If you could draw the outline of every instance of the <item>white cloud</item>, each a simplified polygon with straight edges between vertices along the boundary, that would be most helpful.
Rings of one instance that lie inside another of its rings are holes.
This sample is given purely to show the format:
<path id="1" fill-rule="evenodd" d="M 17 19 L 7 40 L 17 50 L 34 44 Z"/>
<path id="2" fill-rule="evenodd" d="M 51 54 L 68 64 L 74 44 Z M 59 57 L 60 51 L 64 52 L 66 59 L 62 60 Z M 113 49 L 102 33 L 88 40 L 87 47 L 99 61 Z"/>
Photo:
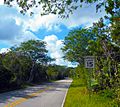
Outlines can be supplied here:
<path id="1" fill-rule="evenodd" d="M 67 19 L 62 19 L 57 17 L 59 16 L 51 14 L 43 16 L 42 17 L 38 11 L 41 11 L 38 9 L 35 10 L 34 8 L 36 14 L 34 14 L 34 16 L 26 22 L 26 26 L 30 28 L 31 30 L 36 31 L 40 29 L 41 28 L 45 28 L 49 31 L 50 30 L 55 30 L 56 32 L 61 31 L 60 26 L 62 24 L 69 28 L 76 27 L 80 26 L 80 25 L 91 26 L 93 22 L 95 22 L 99 20 L 99 18 L 103 17 L 106 14 L 103 8 L 102 11 L 103 12 L 100 12 L 96 13 L 96 3 L 92 4 L 84 4 L 83 7 L 78 9 L 79 10 L 74 11 L 74 14 L 70 15 L 71 16 Z"/>
<path id="2" fill-rule="evenodd" d="M 16 22 L 16 20 L 11 18 L 11 19 L 8 20 L 8 19 L 3 20 L 2 18 L 2 22 L 0 19 L 1 26 L 0 27 L 0 41 L 8 42 L 9 45 L 16 45 L 17 43 L 17 45 L 21 43 L 22 42 L 23 42 L 33 39 L 40 39 L 38 38 L 32 33 L 31 32 L 26 30 L 25 28 L 24 30 L 24 26 L 20 25 Z"/>
<path id="3" fill-rule="evenodd" d="M 91 26 L 93 22 L 95 22 L 99 20 L 99 18 L 103 17 L 106 13 L 105 12 L 103 8 L 102 7 L 102 12 L 100 12 L 96 13 L 96 3 L 93 4 L 84 4 L 83 7 L 78 9 L 79 10 L 74 11 L 74 14 L 73 15 L 69 15 L 71 16 L 67 19 L 64 19 L 63 21 L 63 25 L 64 23 L 67 27 L 68 25 L 68 28 L 80 26 L 79 25 Z"/>
<path id="4" fill-rule="evenodd" d="M 22 29 L 22 26 L 18 26 L 15 21 L 14 19 L 8 19 L 10 20 L 6 19 L 0 19 L 0 25 L 1 23 L 0 28 L 0 40 L 10 40 L 14 39 L 17 34 L 18 36 L 21 31 Z"/>
<path id="5" fill-rule="evenodd" d="M 17 7 L 13 8 L 9 8 L 5 6 L 1 5 L 0 6 L 0 43 L 5 42 L 11 46 L 17 44 L 22 43 L 20 42 L 26 41 L 30 39 L 40 39 L 37 37 L 31 32 L 29 31 L 37 31 L 40 29 L 45 29 L 48 31 L 60 32 L 62 30 L 59 26 L 64 25 L 68 28 L 76 27 L 82 25 L 91 26 L 93 22 L 97 21 L 100 17 L 104 16 L 105 12 L 97 13 L 95 11 L 95 6 L 94 4 L 90 6 L 88 5 L 87 5 L 75 11 L 73 15 L 72 15 L 67 19 L 61 19 L 56 15 L 51 14 L 43 16 L 42 17 L 38 11 L 40 11 L 40 8 L 36 9 L 33 9 L 35 13 L 33 17 L 28 16 L 28 12 L 25 16 L 22 15 L 18 12 L 19 8 Z M 48 35 L 50 36 L 45 36 L 44 40 L 48 43 L 47 47 L 49 51 L 50 56 L 54 58 L 56 58 L 56 64 L 60 64 L 71 65 L 71 63 L 67 61 L 65 61 L 61 58 L 63 55 L 62 51 L 59 49 L 63 46 L 62 41 L 63 40 L 59 40 L 56 35 Z M 2 4 L 4 0 L 0 0 L 0 4 Z"/>
<path id="6" fill-rule="evenodd" d="M 0 11 L 5 14 L 0 15 L 0 17 L 5 15 L 9 17 L 14 17 L 14 20 L 15 18 L 17 24 L 20 25 L 21 23 L 23 24 L 25 29 L 29 29 L 28 28 L 33 31 L 38 31 L 39 29 L 44 28 L 49 31 L 52 30 L 57 31 L 55 32 L 59 32 L 61 31 L 60 26 L 62 24 L 69 28 L 76 27 L 82 25 L 91 26 L 93 22 L 95 22 L 101 17 L 105 15 L 105 12 L 103 8 L 101 12 L 96 13 L 96 9 L 95 5 L 97 4 L 93 3 L 95 4 L 84 4 L 83 7 L 78 9 L 79 10 L 74 11 L 74 14 L 69 17 L 68 19 L 62 19 L 57 17 L 59 16 L 51 14 L 43 16 L 40 15 L 41 9 L 42 11 L 41 7 L 37 8 L 31 8 L 25 16 L 22 16 L 17 10 L 19 10 L 19 8 L 15 6 L 15 8 L 9 8 L 8 10 L 8 8 L 4 6 L 4 8 Z M 29 12 L 31 11 L 33 11 L 36 13 L 31 17 L 29 16 Z M 2 2 L 4 0 L 0 1 L 2 4 Z M 6 11 L 4 10 L 5 8 L 6 10 Z M 16 8 L 16 11 L 15 9 Z"/>
<path id="7" fill-rule="evenodd" d="M 58 22 L 58 17 L 55 15 L 51 14 L 43 16 L 42 16 L 39 14 L 35 14 L 33 18 L 28 20 L 26 23 L 26 27 L 28 27 L 32 30 L 34 31 L 38 31 L 40 28 L 44 28 L 48 30 L 49 32 L 51 30 L 60 31 L 59 26 L 60 24 Z"/>
<path id="8" fill-rule="evenodd" d="M 10 49 L 8 48 L 4 48 L 0 49 L 0 55 L 2 53 L 6 53 L 10 51 Z"/>
<path id="9" fill-rule="evenodd" d="M 23 30 L 24 28 L 24 31 L 28 29 L 32 30 L 33 31 L 39 31 L 37 30 L 45 28 L 48 31 L 53 30 L 51 31 L 59 32 L 61 31 L 60 26 L 61 25 L 63 24 L 64 25 L 69 28 L 76 27 L 81 25 L 85 25 L 88 26 L 92 25 L 92 23 L 97 21 L 100 17 L 104 16 L 105 12 L 104 11 L 100 13 L 96 13 L 95 4 L 91 4 L 93 5 L 88 6 L 90 5 L 86 5 L 82 8 L 77 9 L 79 10 L 74 11 L 74 14 L 69 17 L 68 19 L 62 19 L 57 17 L 59 16 L 51 14 L 43 16 L 42 17 L 38 11 L 40 11 L 41 7 L 40 7 L 37 9 L 33 9 L 35 13 L 33 17 L 28 16 L 28 14 L 24 16 L 19 13 L 15 8 L 9 8 L 5 6 L 0 6 L 1 13 L 0 14 L 0 21 L 4 22 L 1 27 L 3 27 L 3 24 L 7 26 L 9 26 L 6 28 L 10 28 L 9 29 L 14 27 L 14 26 L 9 27 L 10 26 L 6 25 L 9 21 L 10 24 L 10 20 L 15 20 L 15 23 L 12 25 L 15 25 L 16 27 L 15 26 L 16 29 L 19 25 L 21 28 L 21 25 Z M 16 25 L 14 24 L 16 23 Z"/>
<path id="10" fill-rule="evenodd" d="M 39 38 L 34 35 L 34 34 L 29 31 L 22 31 L 19 36 L 18 34 L 13 40 L 9 41 L 8 42 L 12 45 L 18 45 L 22 42 L 25 42 L 29 40 L 39 40 Z"/>
<path id="11" fill-rule="evenodd" d="M 63 52 L 62 54 L 61 48 L 63 47 L 63 43 L 62 40 L 59 40 L 56 35 L 48 35 L 50 36 L 45 36 L 44 40 L 47 44 L 47 48 L 49 52 L 49 54 L 51 57 L 56 59 L 55 63 L 59 65 L 73 66 L 71 67 L 76 66 L 71 64 L 73 63 L 64 60 L 62 57 L 63 57 Z"/>
<path id="12" fill-rule="evenodd" d="M 0 0 L 0 5 L 3 5 L 4 4 L 4 0 Z"/>
<path id="13" fill-rule="evenodd" d="M 59 44 L 57 43 L 61 41 L 62 40 L 58 40 L 57 36 L 53 35 L 48 35 L 50 36 L 45 36 L 44 41 L 47 42 L 47 49 L 49 50 L 51 57 L 55 58 L 59 58 L 62 57 L 62 53 L 60 49 L 62 46 L 62 41 L 61 44 Z"/>
<path id="14" fill-rule="evenodd" d="M 40 39 L 36 37 L 32 32 L 28 31 L 28 30 L 25 26 L 24 24 L 26 23 L 24 23 L 27 19 L 27 17 L 20 14 L 19 12 L 12 8 L 9 8 L 5 6 L 0 6 L 0 11 L 1 9 L 0 16 L 0 42 L 2 43 L 6 43 L 8 45 L 9 43 L 9 46 L 17 45 L 21 43 L 22 42 L 32 39 Z"/>

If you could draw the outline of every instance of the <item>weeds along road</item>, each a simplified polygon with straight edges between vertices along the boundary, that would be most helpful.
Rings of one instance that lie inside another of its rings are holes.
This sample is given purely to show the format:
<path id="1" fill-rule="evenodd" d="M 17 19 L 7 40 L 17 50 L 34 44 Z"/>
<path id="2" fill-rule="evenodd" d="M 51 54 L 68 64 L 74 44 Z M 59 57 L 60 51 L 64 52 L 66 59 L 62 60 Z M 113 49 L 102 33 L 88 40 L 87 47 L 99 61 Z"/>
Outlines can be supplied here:
<path id="1" fill-rule="evenodd" d="M 63 79 L 65 80 L 61 80 L 50 83 L 45 83 L 42 85 L 33 86 L 25 89 L 8 92 L 1 94 L 0 95 L 0 107 L 61 107 L 62 103 L 63 103 L 66 92 L 68 89 L 72 81 L 71 79 Z"/>

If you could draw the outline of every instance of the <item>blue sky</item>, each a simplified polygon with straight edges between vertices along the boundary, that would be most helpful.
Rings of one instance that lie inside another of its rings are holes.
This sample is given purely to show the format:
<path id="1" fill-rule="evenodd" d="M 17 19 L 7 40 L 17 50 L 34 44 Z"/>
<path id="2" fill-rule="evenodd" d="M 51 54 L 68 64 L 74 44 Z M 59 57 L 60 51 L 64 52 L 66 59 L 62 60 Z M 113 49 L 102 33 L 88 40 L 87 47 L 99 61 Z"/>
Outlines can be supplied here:
<path id="1" fill-rule="evenodd" d="M 59 27 L 60 31 L 49 30 L 49 31 L 45 29 L 47 28 L 41 28 L 37 31 L 35 32 L 31 30 L 28 30 L 31 32 L 39 38 L 41 39 L 45 39 L 43 38 L 47 35 L 51 35 L 54 34 L 55 35 L 60 39 L 64 39 L 65 35 L 66 37 L 67 35 L 70 30 L 71 29 L 69 29 L 64 25 L 61 24 Z"/>
<path id="2" fill-rule="evenodd" d="M 61 52 L 60 48 L 63 47 L 62 41 L 63 41 L 65 36 L 67 36 L 68 32 L 73 29 L 75 28 L 82 27 L 87 27 L 91 26 L 93 22 L 97 22 L 98 21 L 100 17 L 104 16 L 105 14 L 104 9 L 102 12 L 96 13 L 95 6 L 95 4 L 89 5 L 84 5 L 83 8 L 77 9 L 79 10 L 74 11 L 74 14 L 69 17 L 68 19 L 62 19 L 57 17 L 59 16 L 51 14 L 44 16 L 40 16 L 40 13 L 37 12 L 41 10 L 38 7 L 37 9 L 33 8 L 33 9 L 35 13 L 31 18 L 29 15 L 29 11 L 25 14 L 27 15 L 23 15 L 19 13 L 19 9 L 17 6 L 10 8 L 3 5 L 3 0 L 0 0 L 0 52 L 4 52 L 4 51 L 12 46 L 17 45 L 18 45 L 22 42 L 32 39 L 41 39 L 47 42 L 47 48 L 49 51 L 49 55 L 54 58 L 56 58 L 56 64 L 67 65 L 71 66 L 71 63 L 67 61 L 65 61 L 61 58 L 63 55 L 62 50 Z"/>

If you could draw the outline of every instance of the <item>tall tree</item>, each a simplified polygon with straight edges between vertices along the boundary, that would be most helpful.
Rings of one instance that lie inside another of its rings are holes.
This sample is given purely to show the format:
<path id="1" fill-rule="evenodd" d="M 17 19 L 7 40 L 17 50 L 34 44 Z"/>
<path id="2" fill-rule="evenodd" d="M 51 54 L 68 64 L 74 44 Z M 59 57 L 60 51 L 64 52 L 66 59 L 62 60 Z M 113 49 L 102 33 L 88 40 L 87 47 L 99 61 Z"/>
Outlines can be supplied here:
<path id="1" fill-rule="evenodd" d="M 22 44 L 18 47 L 13 49 L 15 50 L 13 51 L 15 51 L 21 54 L 28 56 L 31 60 L 32 61 L 32 65 L 30 73 L 29 80 L 27 81 L 31 82 L 33 80 L 35 72 L 34 73 L 35 64 L 38 63 L 42 65 L 46 65 L 48 61 L 47 51 L 48 52 L 46 49 L 46 43 L 44 41 L 38 40 L 29 40 L 29 41 L 21 43 Z"/>
<path id="2" fill-rule="evenodd" d="M 96 66 L 97 76 L 98 76 L 97 78 L 100 83 L 100 87 L 102 88 L 111 87 L 115 87 L 113 86 L 119 83 L 118 81 L 119 77 L 118 78 L 119 72 L 117 69 L 119 62 L 119 60 L 116 64 L 117 59 L 116 61 L 116 56 L 118 55 L 120 48 L 113 43 L 111 32 L 111 31 L 110 27 L 105 24 L 104 25 L 103 19 L 99 19 L 101 20 L 97 23 L 94 23 L 93 28 L 92 26 L 92 30 L 96 36 L 96 40 L 94 41 L 90 41 L 89 50 L 91 50 L 91 53 L 96 56 Z"/>
<path id="3" fill-rule="evenodd" d="M 120 10 L 118 11 L 116 11 L 115 16 L 111 18 L 111 35 L 114 43 L 116 43 L 119 47 L 120 45 Z"/>
<path id="4" fill-rule="evenodd" d="M 31 60 L 27 57 L 21 54 L 16 53 L 16 52 L 11 51 L 6 54 L 4 56 L 2 60 L 3 65 L 7 71 L 8 70 L 12 75 L 12 79 L 11 77 L 10 83 L 14 82 L 15 83 L 18 85 L 21 85 L 23 81 L 24 82 L 25 81 L 27 77 L 25 77 L 27 73 L 27 70 L 28 72 L 31 65 Z"/>
<path id="5" fill-rule="evenodd" d="M 83 76 L 85 72 L 85 76 L 86 74 L 86 73 L 83 66 L 82 66 L 81 62 L 83 62 L 82 58 L 87 55 L 92 55 L 96 57 L 96 64 L 95 69 L 96 70 L 92 71 L 92 78 L 96 79 L 98 81 L 98 85 L 99 85 L 101 89 L 111 88 L 112 87 L 116 88 L 119 84 L 120 83 L 119 79 L 120 75 L 119 64 L 120 62 L 119 57 L 120 47 L 115 44 L 112 39 L 111 31 L 110 27 L 105 24 L 102 18 L 101 18 L 98 23 L 94 23 L 92 27 L 88 29 L 82 29 L 74 30 L 68 34 L 64 41 L 64 46 L 62 49 L 65 55 L 65 59 L 70 60 L 68 61 L 74 62 L 74 61 L 79 63 L 79 65 L 78 69 L 82 69 L 77 71 L 82 71 Z M 79 74 L 81 74 L 80 72 Z M 87 77 L 86 75 L 85 77 Z"/>
<path id="6" fill-rule="evenodd" d="M 85 28 L 81 29 L 82 28 L 78 29 L 77 29 L 70 31 L 67 37 L 65 37 L 64 43 L 64 47 L 62 48 L 62 52 L 63 51 L 65 55 L 64 58 L 72 62 L 78 62 L 79 64 L 83 63 L 83 60 L 84 56 L 89 55 L 91 54 L 89 52 L 88 49 L 89 44 L 88 41 L 93 39 L 93 35 L 91 31 L 88 29 L 83 29 Z"/>

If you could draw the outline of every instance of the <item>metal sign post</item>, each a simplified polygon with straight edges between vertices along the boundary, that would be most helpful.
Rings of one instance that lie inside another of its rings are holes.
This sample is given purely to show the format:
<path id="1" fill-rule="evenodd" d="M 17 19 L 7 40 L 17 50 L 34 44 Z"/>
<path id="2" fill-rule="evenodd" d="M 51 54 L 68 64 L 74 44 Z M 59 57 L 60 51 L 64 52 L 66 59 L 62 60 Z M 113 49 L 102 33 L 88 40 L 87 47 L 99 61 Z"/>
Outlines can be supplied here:
<path id="1" fill-rule="evenodd" d="M 87 82 L 89 82 L 88 84 L 89 88 L 88 86 L 89 90 L 89 97 L 91 97 L 91 82 L 92 70 L 95 66 L 95 58 L 92 56 L 86 56 L 85 59 L 85 68 L 88 68 L 89 69 L 88 73 L 89 77 L 89 81 Z"/>

